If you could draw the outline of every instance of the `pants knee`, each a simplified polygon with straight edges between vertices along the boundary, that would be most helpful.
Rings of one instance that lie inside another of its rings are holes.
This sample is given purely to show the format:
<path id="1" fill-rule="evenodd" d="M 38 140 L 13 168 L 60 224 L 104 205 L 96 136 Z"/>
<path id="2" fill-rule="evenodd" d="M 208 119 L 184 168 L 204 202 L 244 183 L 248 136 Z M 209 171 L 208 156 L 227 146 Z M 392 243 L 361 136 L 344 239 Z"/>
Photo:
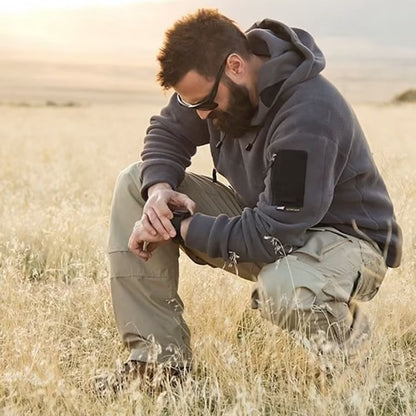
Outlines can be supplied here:
<path id="1" fill-rule="evenodd" d="M 315 303 L 318 293 L 320 293 L 325 283 L 325 277 L 320 273 L 298 261 L 296 257 L 289 255 L 263 267 L 259 274 L 258 279 L 257 289 L 260 305 L 264 308 L 273 310 L 274 314 L 293 309 L 311 309 Z"/>
<path id="2" fill-rule="evenodd" d="M 271 321 L 282 328 L 291 331 L 299 331 L 309 336 L 320 331 L 331 334 L 332 338 L 342 339 L 345 332 L 351 325 L 352 319 L 348 303 L 335 301 L 323 291 L 328 279 L 319 272 L 298 261 L 295 256 L 288 256 L 272 264 L 265 266 L 259 274 L 258 283 L 253 297 L 261 311 L 263 317 Z"/>
<path id="3" fill-rule="evenodd" d="M 144 203 L 140 193 L 141 186 L 140 173 L 140 169 L 141 163 L 136 162 L 130 165 L 119 173 L 116 184 L 114 197 L 117 197 L 117 195 L 123 196 L 123 200 L 125 194 L 129 194 L 135 198 L 136 200 Z"/>

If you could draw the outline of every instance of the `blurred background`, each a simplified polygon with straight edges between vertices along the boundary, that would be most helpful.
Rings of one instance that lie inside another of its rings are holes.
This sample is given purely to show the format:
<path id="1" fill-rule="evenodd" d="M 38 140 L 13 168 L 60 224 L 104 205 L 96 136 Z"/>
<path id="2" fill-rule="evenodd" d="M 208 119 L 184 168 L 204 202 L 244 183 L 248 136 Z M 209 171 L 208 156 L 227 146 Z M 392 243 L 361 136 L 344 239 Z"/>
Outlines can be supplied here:
<path id="1" fill-rule="evenodd" d="M 416 5 L 414 0 L 381 1 L 371 0 L 299 0 L 295 2 L 287 0 L 258 0 L 252 3 L 243 3 L 239 0 L 143 0 L 139 1 L 117 0 L 0 0 L 0 103 L 29 104 L 40 102 L 69 102 L 75 105 L 89 103 L 154 103 L 166 100 L 155 81 L 157 69 L 156 55 L 163 39 L 164 32 L 178 18 L 201 7 L 213 7 L 235 20 L 245 30 L 255 21 L 266 17 L 280 20 L 293 27 L 300 27 L 310 32 L 326 55 L 327 65 L 324 74 L 354 103 L 380 103 L 389 101 L 396 95 L 416 85 L 416 32 L 414 28 Z"/>

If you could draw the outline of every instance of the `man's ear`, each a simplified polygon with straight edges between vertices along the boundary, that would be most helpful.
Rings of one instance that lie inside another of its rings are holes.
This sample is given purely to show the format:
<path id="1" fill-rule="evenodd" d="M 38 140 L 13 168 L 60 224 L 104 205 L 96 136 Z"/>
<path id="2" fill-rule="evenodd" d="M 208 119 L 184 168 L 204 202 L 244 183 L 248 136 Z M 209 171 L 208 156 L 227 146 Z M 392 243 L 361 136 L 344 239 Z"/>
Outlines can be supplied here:
<path id="1" fill-rule="evenodd" d="M 247 68 L 247 64 L 243 58 L 239 55 L 237 53 L 233 53 L 228 57 L 227 62 L 226 69 L 225 71 L 228 77 L 234 81 L 238 81 L 245 73 Z"/>

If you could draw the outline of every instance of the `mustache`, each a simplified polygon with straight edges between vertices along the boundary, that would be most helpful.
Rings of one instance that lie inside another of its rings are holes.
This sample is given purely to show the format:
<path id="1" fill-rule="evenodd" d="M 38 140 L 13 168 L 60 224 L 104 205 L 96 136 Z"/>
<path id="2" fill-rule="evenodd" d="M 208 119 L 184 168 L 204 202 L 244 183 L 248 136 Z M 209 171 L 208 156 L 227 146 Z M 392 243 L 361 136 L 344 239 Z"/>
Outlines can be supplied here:
<path id="1" fill-rule="evenodd" d="M 248 90 L 244 87 L 235 85 L 232 82 L 229 87 L 230 93 L 229 101 L 227 107 L 223 109 L 216 108 L 210 112 L 207 118 L 211 120 L 214 126 L 226 134 L 236 138 L 243 136 L 249 129 L 250 131 L 251 120 L 256 110 L 250 101 Z"/>
<path id="2" fill-rule="evenodd" d="M 221 118 L 225 115 L 230 113 L 227 112 L 222 110 L 215 109 L 211 111 L 207 118 L 212 120 L 220 118 Z"/>

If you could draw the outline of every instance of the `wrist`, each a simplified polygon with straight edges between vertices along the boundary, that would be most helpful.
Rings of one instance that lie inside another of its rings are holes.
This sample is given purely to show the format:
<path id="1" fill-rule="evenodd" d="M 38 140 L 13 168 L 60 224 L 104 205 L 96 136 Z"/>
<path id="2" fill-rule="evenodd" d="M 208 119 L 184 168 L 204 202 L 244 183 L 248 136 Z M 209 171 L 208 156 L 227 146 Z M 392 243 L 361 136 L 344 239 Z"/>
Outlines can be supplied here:
<path id="1" fill-rule="evenodd" d="M 191 222 L 193 217 L 191 216 L 181 222 L 180 231 L 181 236 L 183 241 L 185 241 L 190 223 Z"/>
<path id="2" fill-rule="evenodd" d="M 159 182 L 161 183 L 157 183 L 150 186 L 147 190 L 148 197 L 150 197 L 155 191 L 162 190 L 172 190 L 172 188 L 170 184 L 166 182 Z"/>
<path id="3" fill-rule="evenodd" d="M 184 244 L 184 237 L 186 236 L 186 232 L 189 225 L 190 218 L 192 214 L 187 210 L 174 210 L 173 213 L 173 217 L 171 221 L 172 225 L 176 232 L 176 236 L 171 240 L 179 244 Z"/>

